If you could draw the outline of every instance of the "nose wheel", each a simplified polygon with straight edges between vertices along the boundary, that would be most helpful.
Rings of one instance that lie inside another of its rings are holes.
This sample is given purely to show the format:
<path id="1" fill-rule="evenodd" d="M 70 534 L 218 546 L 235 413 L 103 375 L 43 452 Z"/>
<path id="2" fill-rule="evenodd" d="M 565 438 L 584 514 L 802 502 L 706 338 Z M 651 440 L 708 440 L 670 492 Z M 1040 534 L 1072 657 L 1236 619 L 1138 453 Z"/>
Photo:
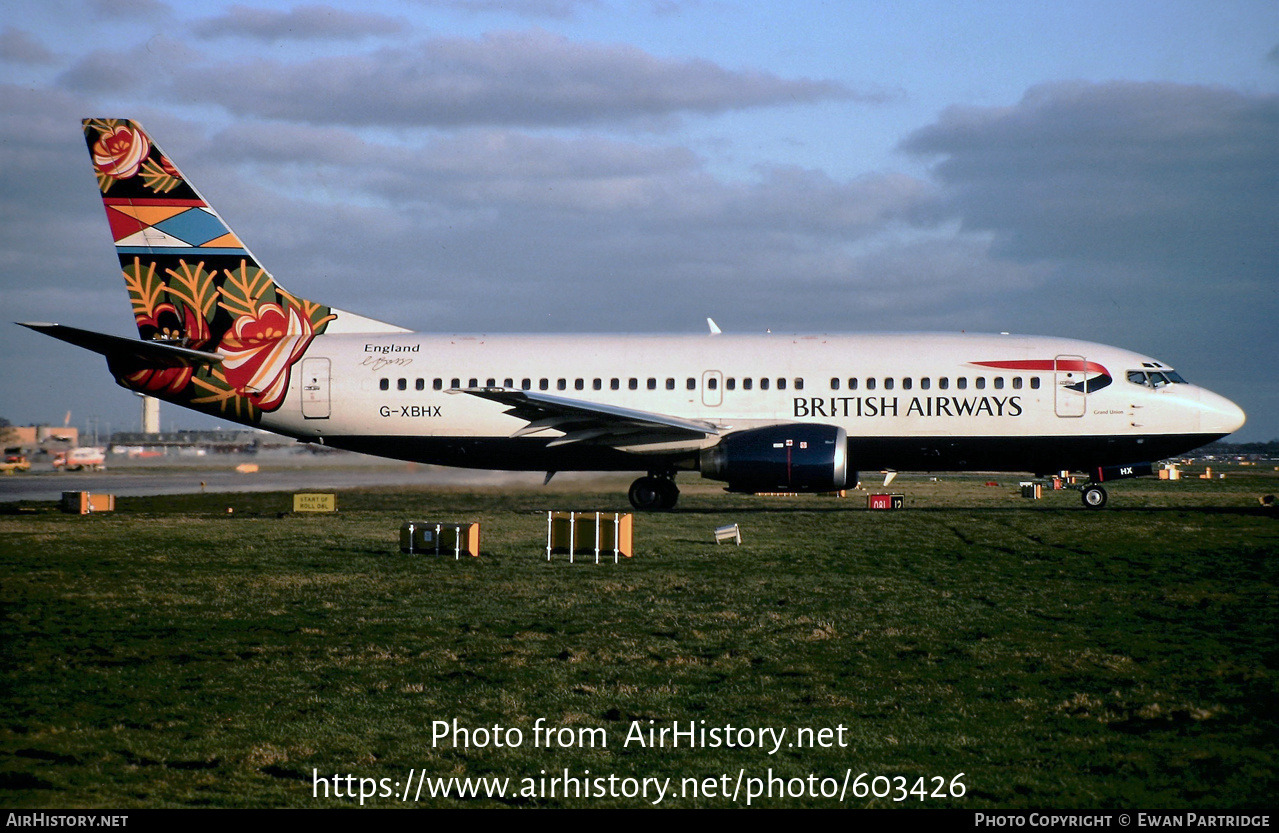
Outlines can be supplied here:
<path id="1" fill-rule="evenodd" d="M 672 476 L 651 475 L 637 479 L 631 486 L 628 495 L 631 505 L 638 511 L 668 510 L 674 507 L 678 501 L 679 491 Z"/>

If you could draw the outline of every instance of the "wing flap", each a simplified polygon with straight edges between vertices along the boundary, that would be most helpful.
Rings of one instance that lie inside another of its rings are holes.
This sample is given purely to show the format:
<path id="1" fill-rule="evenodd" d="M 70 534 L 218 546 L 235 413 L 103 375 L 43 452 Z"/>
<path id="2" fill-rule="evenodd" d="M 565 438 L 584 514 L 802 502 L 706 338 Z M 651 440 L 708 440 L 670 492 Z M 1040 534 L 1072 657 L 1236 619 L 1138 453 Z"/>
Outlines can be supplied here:
<path id="1" fill-rule="evenodd" d="M 563 435 L 552 440 L 550 447 L 577 443 L 594 443 L 617 447 L 655 444 L 684 443 L 695 444 L 711 436 L 719 436 L 729 428 L 700 420 L 691 420 L 650 412 L 524 390 L 505 388 L 486 387 L 454 389 L 448 393 L 464 393 L 508 406 L 507 414 L 526 420 L 528 424 L 513 432 L 512 437 L 520 437 L 548 430 L 560 431 Z"/>

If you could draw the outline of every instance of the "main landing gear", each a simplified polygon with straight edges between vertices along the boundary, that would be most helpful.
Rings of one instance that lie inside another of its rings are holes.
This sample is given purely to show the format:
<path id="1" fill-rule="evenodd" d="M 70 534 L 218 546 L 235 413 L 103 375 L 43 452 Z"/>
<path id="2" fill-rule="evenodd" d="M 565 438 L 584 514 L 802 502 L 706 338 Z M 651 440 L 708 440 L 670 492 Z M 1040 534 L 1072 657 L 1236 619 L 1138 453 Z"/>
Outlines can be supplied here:
<path id="1" fill-rule="evenodd" d="M 1082 501 L 1085 507 L 1091 509 L 1102 509 L 1106 504 L 1108 497 L 1106 490 L 1100 485 L 1096 483 L 1090 483 L 1081 488 L 1081 495 Z"/>
<path id="2" fill-rule="evenodd" d="M 674 481 L 674 472 L 650 472 L 648 476 L 639 478 L 631 485 L 628 495 L 631 505 L 638 511 L 668 510 L 673 508 L 678 501 L 679 491 Z"/>

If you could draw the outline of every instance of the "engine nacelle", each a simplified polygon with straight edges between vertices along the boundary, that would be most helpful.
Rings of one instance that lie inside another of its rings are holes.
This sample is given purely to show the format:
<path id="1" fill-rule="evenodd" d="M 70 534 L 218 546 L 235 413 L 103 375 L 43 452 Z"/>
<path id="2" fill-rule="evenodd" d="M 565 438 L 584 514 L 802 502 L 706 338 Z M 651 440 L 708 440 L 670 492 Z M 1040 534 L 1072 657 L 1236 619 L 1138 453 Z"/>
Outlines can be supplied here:
<path id="1" fill-rule="evenodd" d="M 705 477 L 728 482 L 729 491 L 756 492 L 820 492 L 844 489 L 850 481 L 846 431 L 840 427 L 818 424 L 782 424 L 736 432 L 728 435 L 717 445 L 701 452 L 699 463 L 700 472 Z M 855 471 L 851 479 L 856 480 Z"/>

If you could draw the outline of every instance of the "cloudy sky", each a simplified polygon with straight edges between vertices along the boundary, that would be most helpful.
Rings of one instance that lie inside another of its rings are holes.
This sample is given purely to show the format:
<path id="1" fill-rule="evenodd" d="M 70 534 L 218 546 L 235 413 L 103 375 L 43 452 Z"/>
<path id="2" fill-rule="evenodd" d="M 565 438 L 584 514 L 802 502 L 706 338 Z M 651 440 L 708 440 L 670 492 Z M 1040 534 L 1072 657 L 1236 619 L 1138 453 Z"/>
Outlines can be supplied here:
<path id="1" fill-rule="evenodd" d="M 485 332 L 702 332 L 709 314 L 727 331 L 1013 331 L 1077 337 L 1136 349 L 1174 365 L 1189 379 L 1238 401 L 1250 415 L 1239 441 L 1279 438 L 1279 3 L 1259 2 L 911 2 L 749 3 L 715 0 L 375 0 L 353 4 L 134 0 L 10 0 L 0 26 L 0 296 L 7 322 L 37 319 L 136 336 L 78 122 L 87 116 L 140 119 L 285 287 L 317 300 L 420 330 Z M 103 430 L 138 430 L 135 398 L 112 383 L 99 357 L 6 323 L 0 327 L 0 415 L 16 423 L 98 420 Z M 210 427 L 208 419 L 168 408 L 164 427 Z"/>

